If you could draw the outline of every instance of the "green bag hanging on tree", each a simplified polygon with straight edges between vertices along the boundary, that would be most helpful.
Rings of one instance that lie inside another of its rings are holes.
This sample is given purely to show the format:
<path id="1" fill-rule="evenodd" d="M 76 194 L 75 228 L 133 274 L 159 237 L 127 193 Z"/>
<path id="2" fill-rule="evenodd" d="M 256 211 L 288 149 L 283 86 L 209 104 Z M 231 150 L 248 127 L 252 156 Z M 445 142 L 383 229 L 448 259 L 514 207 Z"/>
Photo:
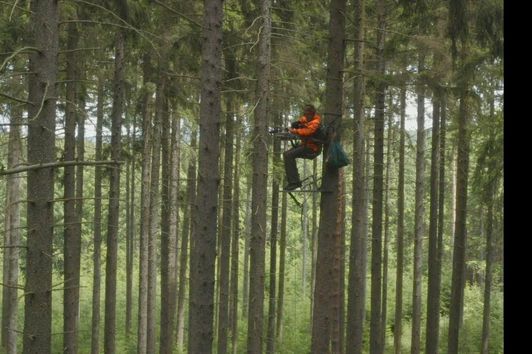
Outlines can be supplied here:
<path id="1" fill-rule="evenodd" d="M 340 143 L 337 141 L 333 141 L 329 147 L 328 156 L 326 162 L 330 167 L 338 169 L 347 165 L 350 163 L 348 158 Z"/>

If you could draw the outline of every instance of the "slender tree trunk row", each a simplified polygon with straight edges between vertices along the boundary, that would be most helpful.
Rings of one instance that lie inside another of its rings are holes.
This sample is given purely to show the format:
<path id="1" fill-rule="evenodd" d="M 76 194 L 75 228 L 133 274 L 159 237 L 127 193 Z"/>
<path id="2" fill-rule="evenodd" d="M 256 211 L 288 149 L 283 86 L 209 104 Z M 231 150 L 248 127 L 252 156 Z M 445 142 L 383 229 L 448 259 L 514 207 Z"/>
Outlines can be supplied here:
<path id="1" fill-rule="evenodd" d="M 263 332 L 265 257 L 267 186 L 268 174 L 267 129 L 270 110 L 270 88 L 271 28 L 271 0 L 260 0 L 260 14 L 262 22 L 258 45 L 257 88 L 256 95 L 258 102 L 254 115 L 253 142 L 253 148 L 252 157 L 253 161 L 251 219 L 250 254 L 249 302 L 247 344 L 247 353 L 252 354 L 261 354 L 263 350 Z"/>
<path id="2" fill-rule="evenodd" d="M 5 224 L 5 230 L 3 256 L 4 266 L 3 281 L 5 285 L 2 290 L 3 300 L 2 323 L 2 345 L 6 350 L 6 354 L 17 354 L 18 302 L 19 266 L 21 238 L 21 201 L 23 200 L 21 186 L 22 188 L 22 177 L 16 174 L 7 176 L 6 191 Z M 23 160 L 21 129 L 18 125 L 22 122 L 23 114 L 22 108 L 13 104 L 10 108 L 10 115 L 12 126 L 10 127 L 8 145 L 8 159 L 7 168 L 13 168 L 19 165 Z"/>
<path id="3" fill-rule="evenodd" d="M 93 273 L 92 306 L 91 343 L 91 354 L 98 354 L 100 347 L 100 309 L 101 287 L 101 241 L 102 237 L 101 233 L 102 227 L 102 167 L 97 166 L 95 169 L 95 185 L 94 196 L 95 200 L 94 209 L 94 229 Z M 99 161 L 102 159 L 102 141 L 103 119 L 104 86 L 103 75 L 100 74 L 98 78 L 97 120 L 96 127 L 95 159 Z"/>
<path id="4" fill-rule="evenodd" d="M 421 351 L 421 333 L 422 279 L 424 223 L 424 192 L 425 156 L 425 129 L 424 125 L 425 115 L 425 89 L 422 83 L 418 82 L 417 89 L 417 119 L 416 164 L 416 181 L 415 204 L 414 247 L 414 261 L 413 266 L 414 272 L 412 308 L 412 326 L 411 349 L 411 354 L 419 354 Z M 425 60 L 423 54 L 419 54 L 418 73 L 422 74 L 424 70 Z"/>
<path id="5" fill-rule="evenodd" d="M 399 168 L 397 202 L 397 233 L 396 248 L 397 252 L 396 271 L 396 289 L 394 323 L 394 354 L 401 354 L 402 323 L 403 311 L 403 294 L 404 248 L 404 203 L 405 199 L 404 190 L 405 166 L 405 143 L 406 95 L 406 89 L 402 85 L 400 95 L 400 121 L 399 156 Z"/>
<path id="6" fill-rule="evenodd" d="M 430 181 L 430 211 L 429 222 L 428 283 L 427 304 L 426 345 L 425 352 L 428 354 L 436 354 L 438 350 L 439 339 L 440 301 L 440 254 L 438 238 L 438 222 L 439 202 L 440 192 L 439 194 L 440 164 L 440 114 L 441 110 L 440 97 L 436 91 L 433 100 L 432 139 Z"/>
<path id="7" fill-rule="evenodd" d="M 27 250 L 24 317 L 23 354 L 39 354 L 51 353 L 52 318 L 52 260 L 53 228 L 54 168 L 44 168 L 27 172 L 27 195 L 32 197 L 27 209 Z M 29 69 L 28 86 L 29 90 L 28 101 L 28 134 L 27 159 L 29 164 L 55 162 L 56 80 L 57 76 L 58 34 L 58 2 L 49 0 L 39 0 L 30 3 L 31 16 L 28 29 L 34 45 L 39 50 L 29 54 Z"/>
<path id="8" fill-rule="evenodd" d="M 316 263 L 316 276 L 314 302 L 311 350 L 312 354 L 323 354 L 331 352 L 331 345 L 339 345 L 333 337 L 333 328 L 337 328 L 339 317 L 332 304 L 339 295 L 339 284 L 334 281 L 336 272 L 331 258 L 338 257 L 337 252 L 336 241 L 339 236 L 337 227 L 339 207 L 340 179 L 339 170 L 324 163 L 322 171 L 322 184 L 321 188 L 327 192 L 321 193 L 317 256 Z M 332 128 L 336 130 L 340 125 L 342 116 L 343 98 L 343 79 L 345 44 L 345 18 L 346 0 L 333 0 L 330 5 L 330 17 L 338 20 L 329 22 L 329 32 L 326 89 L 324 123 L 329 124 L 333 123 Z M 331 138 L 338 142 L 340 141 L 340 134 Z M 323 153 L 325 157 L 329 149 L 326 145 Z"/>
<path id="9" fill-rule="evenodd" d="M 120 168 L 112 168 L 110 175 L 109 208 L 107 230 L 107 241 L 105 299 L 105 317 L 104 350 L 105 354 L 114 354 L 116 350 L 116 293 L 118 241 L 120 186 Z M 115 69 L 113 81 L 113 103 L 111 115 L 111 160 L 116 161 L 120 161 L 121 153 L 121 125 L 124 106 L 125 62 L 125 31 L 121 30 L 117 32 L 115 42 Z"/>
<path id="10" fill-rule="evenodd" d="M 219 178 L 218 161 L 220 155 L 219 146 L 219 132 L 221 109 L 221 96 L 220 92 L 222 76 L 221 70 L 223 3 L 219 0 L 206 0 L 205 4 L 202 37 L 201 98 L 199 127 L 200 131 L 198 165 L 198 180 L 196 202 L 193 209 L 193 235 L 191 239 L 190 270 L 189 321 L 189 339 L 188 348 L 190 352 L 207 354 L 212 352 L 213 333 L 215 264 L 218 207 L 217 202 Z"/>
<path id="11" fill-rule="evenodd" d="M 382 240 L 383 200 L 384 132 L 384 123 L 385 93 L 386 85 L 384 81 L 380 80 L 377 84 L 376 94 L 374 140 L 373 196 L 372 223 L 371 266 L 371 307 L 370 330 L 370 354 L 376 354 L 381 352 L 382 344 L 382 332 L 383 330 L 381 321 L 382 299 Z M 386 10 L 385 1 L 381 0 L 377 2 L 378 31 L 377 36 L 377 72 L 381 75 L 385 75 L 385 61 L 384 54 L 386 19 Z"/>
<path id="12" fill-rule="evenodd" d="M 353 95 L 354 117 L 353 154 L 353 181 L 352 218 L 351 238 L 348 287 L 346 354 L 361 354 L 363 349 L 363 327 L 365 315 L 366 275 L 367 259 L 366 250 L 367 226 L 367 203 L 365 165 L 365 148 L 366 140 L 365 134 L 364 97 L 365 93 L 364 62 L 364 44 L 365 0 L 356 0 L 355 7 L 356 22 L 354 33 L 357 41 L 355 45 L 354 62 L 357 79 L 354 86 Z"/>

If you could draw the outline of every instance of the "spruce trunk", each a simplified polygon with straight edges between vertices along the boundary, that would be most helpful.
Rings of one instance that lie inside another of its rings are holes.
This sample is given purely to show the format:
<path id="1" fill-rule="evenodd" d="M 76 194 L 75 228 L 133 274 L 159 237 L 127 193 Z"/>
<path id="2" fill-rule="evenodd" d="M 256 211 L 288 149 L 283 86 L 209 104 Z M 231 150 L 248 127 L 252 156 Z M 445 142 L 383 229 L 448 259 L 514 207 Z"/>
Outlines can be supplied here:
<path id="1" fill-rule="evenodd" d="M 54 221 L 53 217 L 54 195 L 54 168 L 42 168 L 27 171 L 27 195 L 30 200 L 27 207 L 27 240 L 24 321 L 23 354 L 46 354 L 51 352 L 52 318 L 52 265 Z M 33 46 L 39 50 L 30 53 L 29 58 L 28 101 L 32 103 L 28 105 L 28 135 L 27 160 L 30 165 L 55 161 L 55 135 L 57 60 L 58 50 L 58 2 L 50 0 L 37 0 L 30 3 L 31 16 L 29 22 L 29 32 L 32 37 Z"/>
<path id="2" fill-rule="evenodd" d="M 335 269 L 333 264 L 330 260 L 337 252 L 336 245 L 338 216 L 340 187 L 339 170 L 324 163 L 323 170 L 322 189 L 331 192 L 321 193 L 317 256 L 316 265 L 316 278 L 314 299 L 311 353 L 316 354 L 322 354 L 329 353 L 332 339 L 332 329 L 338 320 L 338 316 L 334 311 L 334 301 L 340 289 L 335 288 L 334 279 L 338 276 L 339 269 Z M 335 132 L 341 123 L 343 100 L 343 78 L 345 43 L 345 16 L 346 0 L 332 0 L 330 6 L 330 19 L 336 19 L 329 22 L 329 33 L 326 89 L 325 96 L 324 123 L 330 125 Z M 341 136 L 336 133 L 333 139 L 339 142 Z M 324 147 L 324 156 L 327 156 L 328 146 Z"/>
<path id="3" fill-rule="evenodd" d="M 221 98 L 220 90 L 222 77 L 221 73 L 223 4 L 221 0 L 205 0 L 202 42 L 201 89 L 199 154 L 197 195 L 194 207 L 194 218 L 193 235 L 191 239 L 189 314 L 189 353 L 212 353 L 213 332 L 215 264 L 218 207 L 217 202 L 219 178 L 219 169 L 218 162 L 220 153 L 219 142 L 220 117 L 221 113 Z"/>

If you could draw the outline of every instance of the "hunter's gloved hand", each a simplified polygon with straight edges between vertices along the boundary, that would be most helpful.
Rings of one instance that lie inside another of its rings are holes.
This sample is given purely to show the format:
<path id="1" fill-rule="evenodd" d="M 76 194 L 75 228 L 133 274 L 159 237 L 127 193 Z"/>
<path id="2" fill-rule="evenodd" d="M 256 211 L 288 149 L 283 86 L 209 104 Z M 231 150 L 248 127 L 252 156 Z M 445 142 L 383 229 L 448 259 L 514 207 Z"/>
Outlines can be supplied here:
<path id="1" fill-rule="evenodd" d="M 300 126 L 300 125 L 299 121 L 296 121 L 291 123 L 291 128 L 296 129 L 294 128 L 299 128 Z"/>

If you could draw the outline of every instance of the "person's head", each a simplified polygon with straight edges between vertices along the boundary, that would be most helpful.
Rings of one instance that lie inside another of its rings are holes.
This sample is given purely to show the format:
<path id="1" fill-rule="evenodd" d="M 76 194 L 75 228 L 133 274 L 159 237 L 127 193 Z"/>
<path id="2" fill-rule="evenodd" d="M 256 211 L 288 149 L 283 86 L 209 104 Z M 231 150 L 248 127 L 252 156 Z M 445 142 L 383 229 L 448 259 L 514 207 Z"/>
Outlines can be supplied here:
<path id="1" fill-rule="evenodd" d="M 310 120 L 315 116 L 316 112 L 316 110 L 314 106 L 310 104 L 308 104 L 303 107 L 303 115 L 309 120 Z"/>

